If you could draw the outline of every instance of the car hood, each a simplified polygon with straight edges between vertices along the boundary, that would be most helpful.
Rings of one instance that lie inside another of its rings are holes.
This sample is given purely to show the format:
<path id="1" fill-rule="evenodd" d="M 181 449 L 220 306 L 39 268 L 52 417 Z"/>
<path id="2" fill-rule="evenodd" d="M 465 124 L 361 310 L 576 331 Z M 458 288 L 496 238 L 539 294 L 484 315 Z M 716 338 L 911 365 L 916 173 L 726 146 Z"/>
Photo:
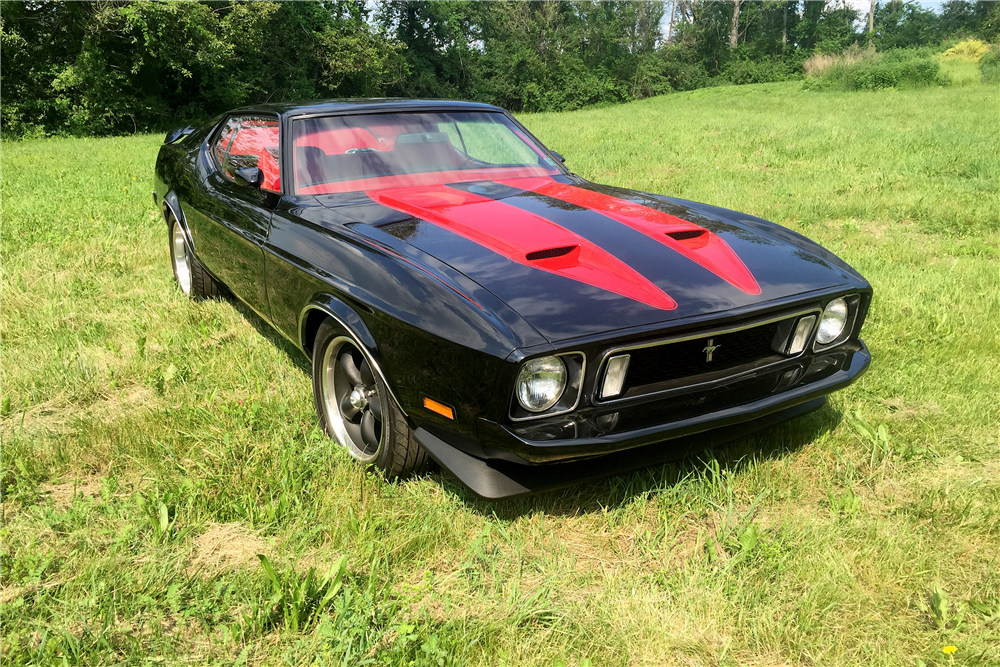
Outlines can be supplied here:
<path id="1" fill-rule="evenodd" d="M 752 216 L 685 201 L 599 185 L 568 177 L 545 177 L 368 190 L 362 200 L 320 197 L 320 202 L 361 223 L 359 231 L 379 236 L 386 234 L 454 268 L 504 302 L 550 342 L 634 327 L 642 327 L 785 299 L 792 296 L 848 284 L 865 284 L 858 274 L 831 253 L 794 232 Z"/>

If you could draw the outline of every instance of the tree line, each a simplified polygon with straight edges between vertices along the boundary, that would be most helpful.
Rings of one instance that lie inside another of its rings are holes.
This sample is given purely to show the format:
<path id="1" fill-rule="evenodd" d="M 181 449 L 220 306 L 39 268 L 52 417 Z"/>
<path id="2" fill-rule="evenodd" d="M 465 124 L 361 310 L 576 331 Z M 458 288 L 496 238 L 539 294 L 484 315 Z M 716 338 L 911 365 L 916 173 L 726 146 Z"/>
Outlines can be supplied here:
<path id="1" fill-rule="evenodd" d="M 620 102 L 711 85 L 782 80 L 801 76 L 802 63 L 814 53 L 836 53 L 853 44 L 871 44 L 881 50 L 942 44 L 943 40 L 973 37 L 995 42 L 1000 34 L 1000 3 L 951 0 L 935 11 L 901 0 L 877 3 L 868 17 L 839 0 L 634 1 L 482 2 L 455 0 L 444 2 L 177 2 L 127 1 L 63 2 L 3 0 L 0 4 L 0 99 L 0 128 L 6 137 L 40 134 L 102 135 L 159 130 L 205 119 L 225 110 L 250 103 L 333 97 L 387 96 L 474 99 L 518 111 L 553 111 Z"/>

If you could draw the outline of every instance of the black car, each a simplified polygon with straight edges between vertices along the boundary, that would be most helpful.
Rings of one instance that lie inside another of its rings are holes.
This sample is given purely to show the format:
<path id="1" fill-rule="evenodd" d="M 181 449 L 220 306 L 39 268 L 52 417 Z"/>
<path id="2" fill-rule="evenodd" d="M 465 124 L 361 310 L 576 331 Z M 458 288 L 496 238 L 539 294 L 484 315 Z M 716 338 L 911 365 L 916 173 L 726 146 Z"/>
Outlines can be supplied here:
<path id="1" fill-rule="evenodd" d="M 314 395 L 321 426 L 356 458 L 395 478 L 423 470 L 433 458 L 483 498 L 511 497 L 673 457 L 692 443 L 712 445 L 820 407 L 826 394 L 850 384 L 866 370 L 872 357 L 858 336 L 873 294 L 868 282 L 835 255 L 788 229 L 749 215 L 684 200 L 590 183 L 565 169 L 561 155 L 547 149 L 506 111 L 486 104 L 411 100 L 338 100 L 326 102 L 253 106 L 233 111 L 196 130 L 188 128 L 169 134 L 156 163 L 154 196 L 167 222 L 175 278 L 183 291 L 199 298 L 234 294 L 312 358 Z"/>

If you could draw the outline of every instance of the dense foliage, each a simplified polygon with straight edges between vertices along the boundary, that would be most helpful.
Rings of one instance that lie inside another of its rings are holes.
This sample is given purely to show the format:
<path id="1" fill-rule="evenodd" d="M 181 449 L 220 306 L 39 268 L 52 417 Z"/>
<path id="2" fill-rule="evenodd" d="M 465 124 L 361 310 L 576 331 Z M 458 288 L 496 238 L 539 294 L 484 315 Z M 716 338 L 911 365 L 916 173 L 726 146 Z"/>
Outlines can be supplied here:
<path id="1" fill-rule="evenodd" d="M 952 0 L 937 12 L 898 0 L 877 4 L 871 34 L 866 34 L 865 17 L 843 3 L 822 1 L 742 0 L 730 3 L 689 0 L 635 2 L 578 0 L 559 2 L 332 2 L 13 2 L 0 2 L 3 135 L 10 137 L 36 133 L 119 134 L 174 126 L 247 103 L 307 98 L 381 95 L 464 98 L 490 102 L 518 111 L 568 110 L 588 105 L 613 103 L 714 84 L 777 81 L 801 76 L 803 62 L 815 54 L 836 54 L 853 44 L 870 42 L 879 50 L 940 44 L 944 38 L 971 37 L 995 41 L 1000 31 L 1000 3 Z M 906 79 L 912 66 L 868 63 L 873 82 L 891 82 L 880 74 L 887 67 Z M 934 78 L 924 64 L 916 75 Z"/>
<path id="2" fill-rule="evenodd" d="M 1000 47 L 995 46 L 981 58 L 979 64 L 983 83 L 989 83 L 993 84 L 1000 83 Z"/>
<path id="3" fill-rule="evenodd" d="M 838 58 L 818 76 L 806 79 L 805 88 L 815 90 L 876 90 L 888 88 L 916 88 L 934 85 L 947 85 L 948 81 L 942 74 L 939 60 L 924 49 L 895 49 L 882 53 L 872 50 L 860 52 L 860 57 L 850 57 L 854 54 L 849 50 Z"/>

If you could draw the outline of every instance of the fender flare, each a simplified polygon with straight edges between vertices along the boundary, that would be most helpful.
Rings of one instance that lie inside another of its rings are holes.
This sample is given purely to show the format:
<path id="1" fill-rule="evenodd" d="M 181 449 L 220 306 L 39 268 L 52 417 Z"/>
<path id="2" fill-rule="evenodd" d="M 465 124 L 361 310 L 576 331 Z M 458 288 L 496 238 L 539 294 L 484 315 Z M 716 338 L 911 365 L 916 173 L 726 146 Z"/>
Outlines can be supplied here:
<path id="1" fill-rule="evenodd" d="M 376 357 L 380 357 L 377 344 L 369 329 L 357 312 L 342 300 L 330 294 L 317 294 L 309 301 L 299 314 L 297 342 L 300 348 L 312 358 L 311 349 L 312 341 L 308 341 L 307 323 L 312 312 L 320 312 L 337 322 L 358 345 L 359 349 L 366 358 L 386 388 L 392 400 L 405 416 L 409 416 L 393 390 Z"/>
<path id="2" fill-rule="evenodd" d="M 170 223 L 167 210 L 178 223 L 184 233 L 185 239 L 191 252 L 194 253 L 194 243 L 180 204 L 178 197 L 174 191 L 171 191 L 162 198 L 164 219 L 168 226 L 168 235 L 170 231 L 169 227 Z"/>

